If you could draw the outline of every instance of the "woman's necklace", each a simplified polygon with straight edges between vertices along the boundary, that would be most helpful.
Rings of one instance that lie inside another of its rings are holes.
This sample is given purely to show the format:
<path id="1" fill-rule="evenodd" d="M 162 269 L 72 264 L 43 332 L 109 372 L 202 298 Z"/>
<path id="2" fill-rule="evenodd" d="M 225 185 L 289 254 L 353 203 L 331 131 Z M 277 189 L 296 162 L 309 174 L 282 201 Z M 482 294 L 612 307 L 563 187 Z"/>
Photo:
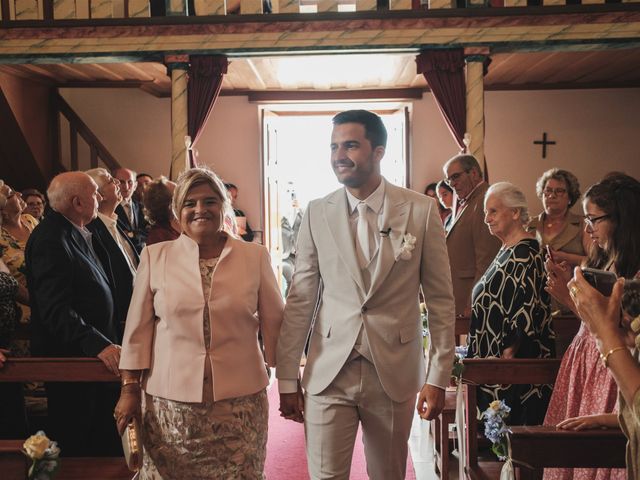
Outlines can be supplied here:
<path id="1" fill-rule="evenodd" d="M 555 220 L 546 218 L 544 219 L 548 222 L 544 225 L 548 228 L 552 228 L 555 225 L 559 225 L 563 224 L 565 219 L 563 218 Z"/>

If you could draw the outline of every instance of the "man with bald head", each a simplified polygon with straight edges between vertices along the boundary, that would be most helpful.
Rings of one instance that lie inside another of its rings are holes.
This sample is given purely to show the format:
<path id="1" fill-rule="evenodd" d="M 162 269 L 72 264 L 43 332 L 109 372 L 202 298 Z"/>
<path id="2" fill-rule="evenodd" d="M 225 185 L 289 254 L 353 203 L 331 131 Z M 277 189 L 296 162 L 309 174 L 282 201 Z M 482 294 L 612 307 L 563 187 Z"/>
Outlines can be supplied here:
<path id="1" fill-rule="evenodd" d="M 26 247 L 27 278 L 32 312 L 31 321 L 31 347 L 33 355 L 49 357 L 98 357 L 112 373 L 117 374 L 120 352 L 118 344 L 118 328 L 114 317 L 113 278 L 109 258 L 102 243 L 85 226 L 97 217 L 100 196 L 97 185 L 87 174 L 80 172 L 67 172 L 56 176 L 52 181 L 47 192 L 52 212 L 33 230 Z M 116 384 L 84 383 L 46 383 L 50 423 L 49 432 L 60 444 L 65 456 L 111 456 L 121 454 L 121 449 L 112 415 L 119 392 Z"/>
<path id="2" fill-rule="evenodd" d="M 120 182 L 120 191 L 122 199 L 115 211 L 118 217 L 118 226 L 124 231 L 136 248 L 137 253 L 140 253 L 146 242 L 146 238 L 147 234 L 146 229 L 147 224 L 144 218 L 143 209 L 141 202 L 134 200 L 133 195 L 137 185 L 135 172 L 126 168 L 120 168 L 113 170 L 112 176 Z"/>

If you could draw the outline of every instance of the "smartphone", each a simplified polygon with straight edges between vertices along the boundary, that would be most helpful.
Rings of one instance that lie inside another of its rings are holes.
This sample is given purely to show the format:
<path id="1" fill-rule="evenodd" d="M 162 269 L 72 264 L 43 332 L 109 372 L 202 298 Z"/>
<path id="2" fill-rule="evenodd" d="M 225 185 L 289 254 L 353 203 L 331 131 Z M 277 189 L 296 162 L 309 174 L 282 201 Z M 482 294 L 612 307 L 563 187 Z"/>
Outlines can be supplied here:
<path id="1" fill-rule="evenodd" d="M 582 270 L 583 275 L 588 282 L 601 293 L 606 296 L 610 296 L 614 285 L 617 280 L 616 274 L 612 272 L 585 267 L 583 267 Z"/>
<path id="2" fill-rule="evenodd" d="M 546 245 L 545 247 L 547 256 L 550 258 L 551 262 L 556 263 L 556 259 L 555 259 L 551 249 L 549 245 Z"/>

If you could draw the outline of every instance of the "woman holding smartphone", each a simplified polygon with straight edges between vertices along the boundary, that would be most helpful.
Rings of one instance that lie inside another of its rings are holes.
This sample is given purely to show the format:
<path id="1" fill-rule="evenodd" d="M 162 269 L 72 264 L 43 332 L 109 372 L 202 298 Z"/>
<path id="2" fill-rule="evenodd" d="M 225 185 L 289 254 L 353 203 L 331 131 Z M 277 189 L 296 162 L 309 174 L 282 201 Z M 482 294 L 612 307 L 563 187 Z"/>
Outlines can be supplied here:
<path id="1" fill-rule="evenodd" d="M 587 283 L 581 271 L 577 268 L 574 279 L 569 284 L 571 294 L 580 316 L 595 339 L 603 363 L 611 373 L 619 389 L 620 414 L 618 420 L 629 441 L 627 445 L 627 478 L 632 479 L 640 478 L 640 323 L 640 280 L 618 281 L 614 287 L 610 297 L 605 297 Z M 623 311 L 622 322 L 620 314 L 621 305 Z"/>
<path id="2" fill-rule="evenodd" d="M 592 243 L 586 266 L 616 273 L 618 277 L 633 278 L 640 269 L 640 226 L 635 209 L 628 206 L 640 205 L 640 182 L 625 174 L 612 174 L 588 189 L 584 196 L 585 229 Z M 545 425 L 552 425 L 572 429 L 604 428 L 618 426 L 614 413 L 616 404 L 617 388 L 613 378 L 602 362 L 595 341 L 583 323 L 563 358 L 545 420 Z M 559 301 L 580 315 L 567 287 L 572 272 L 564 265 L 555 263 L 548 259 L 545 264 L 548 272 L 548 291 Z M 627 477 L 624 469 L 546 469 L 544 479 L 623 479 Z"/>

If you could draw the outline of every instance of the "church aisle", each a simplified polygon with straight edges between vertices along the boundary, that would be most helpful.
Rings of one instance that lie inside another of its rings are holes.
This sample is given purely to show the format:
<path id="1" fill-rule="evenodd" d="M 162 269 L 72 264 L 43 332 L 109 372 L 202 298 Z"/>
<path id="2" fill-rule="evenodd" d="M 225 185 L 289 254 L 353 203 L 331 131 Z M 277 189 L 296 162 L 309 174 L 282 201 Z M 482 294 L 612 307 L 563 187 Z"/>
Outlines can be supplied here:
<path id="1" fill-rule="evenodd" d="M 265 469 L 267 480 L 309 480 L 304 444 L 304 429 L 303 425 L 288 421 L 284 421 L 279 415 L 279 400 L 276 381 L 268 387 L 269 411 L 269 434 L 267 446 L 267 455 Z M 354 451 L 350 480 L 368 480 L 361 434 L 359 430 Z M 435 478 L 435 477 L 419 476 L 414 472 L 413 465 L 410 457 L 407 463 L 407 471 L 406 480 L 419 480 Z M 431 462 L 431 472 L 433 470 Z"/>

